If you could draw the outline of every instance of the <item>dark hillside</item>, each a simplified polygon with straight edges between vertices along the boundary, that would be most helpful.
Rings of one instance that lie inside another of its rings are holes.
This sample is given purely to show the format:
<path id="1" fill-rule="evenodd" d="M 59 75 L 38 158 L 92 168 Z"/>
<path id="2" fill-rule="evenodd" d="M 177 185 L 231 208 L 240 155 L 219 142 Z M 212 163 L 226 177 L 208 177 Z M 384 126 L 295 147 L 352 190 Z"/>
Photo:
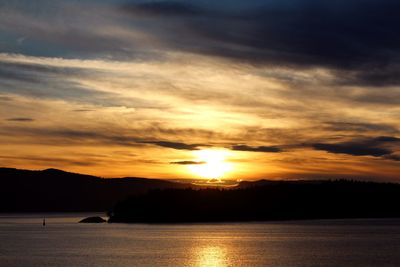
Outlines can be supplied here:
<path id="1" fill-rule="evenodd" d="M 155 189 L 176 188 L 186 188 L 190 186 L 182 183 L 174 183 L 169 181 L 153 179 L 135 178 L 104 179 L 93 176 L 71 173 L 53 169 L 49 169 L 42 171 L 36 171 L 22 170 L 7 168 L 0 168 L 0 212 L 39 212 L 54 211 L 58 212 L 69 211 L 106 211 L 112 207 L 116 202 L 124 199 L 132 195 L 136 195 L 145 193 L 149 190 Z"/>

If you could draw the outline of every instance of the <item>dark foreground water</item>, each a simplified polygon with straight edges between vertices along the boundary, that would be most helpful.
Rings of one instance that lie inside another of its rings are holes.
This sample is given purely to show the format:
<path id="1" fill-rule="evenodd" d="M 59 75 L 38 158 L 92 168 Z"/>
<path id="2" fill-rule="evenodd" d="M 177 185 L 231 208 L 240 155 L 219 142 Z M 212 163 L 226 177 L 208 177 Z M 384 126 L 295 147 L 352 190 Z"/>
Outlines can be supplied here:
<path id="1" fill-rule="evenodd" d="M 43 215 L 0 216 L 0 266 L 122 266 L 286 266 L 400 266 L 400 220 L 333 220 L 300 222 L 217 224 L 144 225 L 110 224 L 91 225 L 75 223 L 85 215 L 70 215 L 46 216 L 47 225 L 43 228 L 42 223 Z"/>

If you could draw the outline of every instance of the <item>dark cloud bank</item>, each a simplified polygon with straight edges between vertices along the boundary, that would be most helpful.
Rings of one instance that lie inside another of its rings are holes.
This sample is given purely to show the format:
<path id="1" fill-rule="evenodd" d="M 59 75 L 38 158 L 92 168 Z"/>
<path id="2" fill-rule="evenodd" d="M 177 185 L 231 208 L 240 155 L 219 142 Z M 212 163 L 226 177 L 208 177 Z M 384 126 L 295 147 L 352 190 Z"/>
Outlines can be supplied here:
<path id="1" fill-rule="evenodd" d="M 393 153 L 397 152 L 393 148 L 393 146 L 398 147 L 400 143 L 400 138 L 387 136 L 382 136 L 380 137 L 372 138 L 368 138 L 361 140 L 355 140 L 350 142 L 336 143 L 316 143 L 311 145 L 311 147 L 317 150 L 322 150 L 330 153 L 339 154 L 346 154 L 356 156 L 370 156 L 399 161 L 400 157 Z"/>
<path id="2" fill-rule="evenodd" d="M 175 49 L 235 59 L 252 63 L 279 66 L 308 67 L 325 67 L 337 72 L 338 79 L 343 83 L 378 86 L 400 84 L 400 37 L 400 17 L 398 13 L 400 2 L 393 0 L 340 0 L 336 1 L 320 0 L 284 0 L 280 1 L 251 1 L 243 3 L 237 1 L 214 3 L 199 1 L 175 1 L 127 2 L 119 8 L 124 12 L 131 15 L 132 19 L 143 17 L 147 19 L 152 18 L 155 26 L 148 21 L 147 27 L 163 41 Z"/>
<path id="3" fill-rule="evenodd" d="M 106 35 L 90 30 L 100 22 L 91 16 L 73 13 L 64 8 L 61 1 L 41 1 L 41 4 L 24 1 L 0 1 L 3 6 L 23 16 L 31 16 L 40 22 L 44 21 L 49 25 L 49 29 L 32 25 L 19 25 L 20 21 L 5 20 L 0 30 L 5 32 L 6 36 L 18 34 L 36 41 L 30 45 L 20 47 L 9 43 L 5 52 L 47 56 L 50 50 L 52 55 L 69 58 L 98 58 L 104 56 L 119 59 L 145 58 L 148 53 L 161 58 L 160 50 L 168 49 L 222 57 L 249 63 L 273 66 L 287 66 L 296 68 L 325 67 L 336 73 L 337 82 L 344 84 L 356 84 L 366 86 L 400 85 L 400 17 L 398 13 L 400 2 L 396 0 L 313 0 L 239 1 L 235 0 L 207 1 L 198 0 L 154 1 L 119 0 L 117 1 L 105 1 L 108 5 L 101 5 L 95 1 L 87 1 L 92 4 L 94 14 L 99 6 L 117 11 L 117 16 L 111 11 L 108 23 L 114 23 L 124 29 L 132 28 L 135 32 L 141 31 L 157 39 L 157 42 L 147 43 L 141 47 L 142 39 L 134 40 L 110 34 Z M 0 71 L 0 76 L 9 76 L 14 73 Z M 24 75 L 24 79 L 35 80 L 34 76 Z M 84 22 L 77 28 L 78 17 Z M 63 18 L 63 23 L 59 23 L 59 18 Z M 41 47 L 35 50 L 31 46 Z"/>

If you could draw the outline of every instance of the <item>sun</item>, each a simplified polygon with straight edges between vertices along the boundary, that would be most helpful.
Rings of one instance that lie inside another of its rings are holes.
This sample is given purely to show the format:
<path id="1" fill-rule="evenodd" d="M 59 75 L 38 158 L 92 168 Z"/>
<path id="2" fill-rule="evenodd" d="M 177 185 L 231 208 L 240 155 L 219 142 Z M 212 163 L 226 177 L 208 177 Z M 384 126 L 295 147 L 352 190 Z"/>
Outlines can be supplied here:
<path id="1" fill-rule="evenodd" d="M 193 153 L 199 163 L 199 164 L 188 165 L 189 170 L 194 174 L 203 178 L 212 179 L 219 179 L 224 178 L 225 175 L 233 169 L 232 164 L 225 161 L 229 155 L 229 151 L 225 150 L 207 149 L 209 150 L 203 150 L 193 151 Z"/>

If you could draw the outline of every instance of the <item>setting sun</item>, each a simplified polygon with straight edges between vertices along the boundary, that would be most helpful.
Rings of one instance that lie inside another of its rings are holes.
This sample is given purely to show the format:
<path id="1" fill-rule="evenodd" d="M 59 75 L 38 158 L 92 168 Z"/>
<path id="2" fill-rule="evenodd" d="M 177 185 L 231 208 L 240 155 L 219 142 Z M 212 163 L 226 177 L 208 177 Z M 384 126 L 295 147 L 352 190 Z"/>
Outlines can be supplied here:
<path id="1" fill-rule="evenodd" d="M 194 174 L 208 179 L 218 179 L 223 178 L 226 173 L 231 171 L 233 168 L 231 163 L 226 162 L 229 152 L 225 150 L 200 150 L 198 151 L 194 151 L 193 153 L 200 164 L 188 165 L 189 170 Z"/>

